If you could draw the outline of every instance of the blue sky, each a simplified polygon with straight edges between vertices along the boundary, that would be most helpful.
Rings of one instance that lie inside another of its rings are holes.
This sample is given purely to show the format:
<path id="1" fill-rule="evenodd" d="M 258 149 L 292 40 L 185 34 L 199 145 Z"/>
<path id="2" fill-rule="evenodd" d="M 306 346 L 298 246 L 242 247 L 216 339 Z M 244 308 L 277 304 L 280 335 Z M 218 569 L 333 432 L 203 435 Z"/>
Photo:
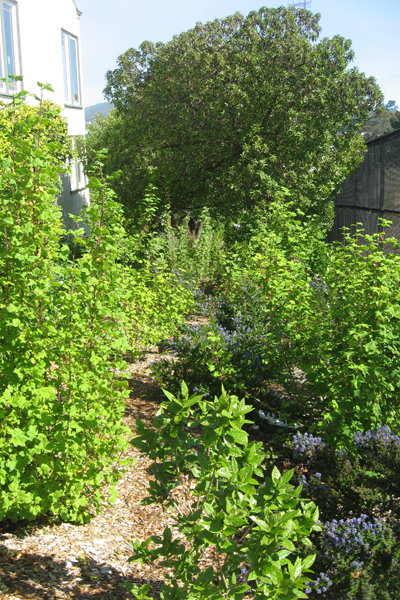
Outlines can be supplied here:
<path id="1" fill-rule="evenodd" d="M 143 40 L 167 41 L 177 34 L 194 26 L 197 21 L 203 22 L 224 17 L 237 11 L 246 14 L 252 10 L 257 10 L 262 6 L 275 7 L 288 2 L 253 0 L 143 0 L 134 2 L 130 0 L 76 0 L 81 13 L 81 40 L 85 102 L 86 106 L 103 101 L 102 91 L 105 85 L 105 72 L 116 67 L 116 57 L 131 47 L 138 47 Z M 311 11 L 321 13 L 322 36 L 341 35 L 352 40 L 356 56 L 354 64 L 369 76 L 375 76 L 387 100 L 395 99 L 400 106 L 400 0 L 312 0 Z"/>

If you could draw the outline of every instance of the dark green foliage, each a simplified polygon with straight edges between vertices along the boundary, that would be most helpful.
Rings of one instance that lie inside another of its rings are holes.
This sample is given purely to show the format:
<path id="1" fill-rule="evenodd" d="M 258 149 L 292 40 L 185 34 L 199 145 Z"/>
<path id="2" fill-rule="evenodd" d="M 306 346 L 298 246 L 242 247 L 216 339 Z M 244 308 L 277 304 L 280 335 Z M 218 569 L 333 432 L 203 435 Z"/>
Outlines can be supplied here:
<path id="1" fill-rule="evenodd" d="M 326 592 L 325 597 L 363 600 L 367 598 L 384 600 L 400 598 L 398 579 L 400 575 L 399 520 L 398 498 L 400 494 L 399 463 L 400 439 L 385 427 L 380 427 L 374 430 L 355 434 L 350 452 L 328 446 L 310 434 L 296 434 L 289 445 L 301 474 L 298 478 L 303 485 L 302 493 L 317 503 L 323 524 L 323 535 L 313 538 L 317 552 L 315 571 L 320 574 L 311 588 L 313 592 L 310 597 L 314 598 Z"/>
<path id="2" fill-rule="evenodd" d="M 73 248 L 82 247 L 83 251 L 80 259 L 59 241 L 66 233 L 62 226 L 60 211 L 54 199 L 58 189 L 58 177 L 64 168 L 61 142 L 41 136 L 42 128 L 62 123 L 59 109 L 42 103 L 26 116 L 22 107 L 26 92 L 14 97 L 14 103 L 1 108 L 0 126 L 9 145 L 1 157 L 0 258 L 1 287 L 0 302 L 0 335 L 2 351 L 0 355 L 0 519 L 32 519 L 44 513 L 58 514 L 65 519 L 84 520 L 93 506 L 97 511 L 108 494 L 108 487 L 118 481 L 117 460 L 126 445 L 125 431 L 121 420 L 124 407 L 125 383 L 117 377 L 115 369 L 124 367 L 117 357 L 128 348 L 122 329 L 121 300 L 117 285 L 118 269 L 116 265 L 123 236 L 120 209 L 106 183 L 96 178 L 91 179 L 92 203 L 85 216 L 92 232 L 86 239 L 83 228 L 73 232 Z"/>
<path id="3" fill-rule="evenodd" d="M 394 115 L 391 117 L 390 122 L 392 129 L 395 130 L 400 129 L 400 111 L 396 111 Z"/>
<path id="4" fill-rule="evenodd" d="M 281 184 L 292 190 L 294 201 L 306 211 L 320 214 L 327 225 L 331 217 L 327 202 L 335 188 L 362 159 L 364 146 L 359 130 L 371 111 L 380 107 L 382 96 L 375 80 L 348 66 L 354 57 L 350 41 L 339 36 L 319 40 L 319 16 L 304 10 L 281 9 L 262 8 L 245 17 L 239 13 L 229 17 L 204 24 L 198 23 L 195 28 L 176 36 L 168 43 L 143 42 L 138 51 L 132 48 L 118 58 L 118 69 L 107 73 L 106 96 L 116 107 L 106 120 L 100 119 L 89 130 L 87 148 L 89 157 L 93 149 L 106 146 L 110 149 L 107 167 L 109 171 L 121 169 L 123 174 L 116 187 L 127 214 L 133 221 L 141 214 L 143 197 L 150 182 L 158 187 L 163 205 L 170 204 L 172 212 L 189 211 L 196 215 L 206 206 L 229 221 L 257 221 Z"/>

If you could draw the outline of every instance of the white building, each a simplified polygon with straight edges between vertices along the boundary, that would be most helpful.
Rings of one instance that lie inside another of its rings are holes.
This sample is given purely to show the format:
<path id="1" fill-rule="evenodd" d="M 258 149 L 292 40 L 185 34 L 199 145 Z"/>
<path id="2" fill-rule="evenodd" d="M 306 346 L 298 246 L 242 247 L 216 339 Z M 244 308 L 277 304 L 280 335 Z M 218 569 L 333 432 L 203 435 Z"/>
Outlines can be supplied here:
<path id="1" fill-rule="evenodd" d="M 38 92 L 37 82 L 50 83 L 55 93 L 44 92 L 47 97 L 61 106 L 68 121 L 68 131 L 70 136 L 85 135 L 85 124 L 82 81 L 82 66 L 80 47 L 80 13 L 74 0 L 1 0 L 0 44 L 0 78 L 6 78 L 11 74 L 23 76 L 22 83 L 14 84 L 0 83 L 0 99 L 4 101 L 11 98 L 16 86 L 34 93 Z M 73 164 L 71 176 L 63 179 L 63 192 L 59 200 L 67 227 L 74 227 L 67 213 L 78 214 L 83 205 L 88 204 L 88 192 L 84 189 L 85 179 L 80 164 Z"/>

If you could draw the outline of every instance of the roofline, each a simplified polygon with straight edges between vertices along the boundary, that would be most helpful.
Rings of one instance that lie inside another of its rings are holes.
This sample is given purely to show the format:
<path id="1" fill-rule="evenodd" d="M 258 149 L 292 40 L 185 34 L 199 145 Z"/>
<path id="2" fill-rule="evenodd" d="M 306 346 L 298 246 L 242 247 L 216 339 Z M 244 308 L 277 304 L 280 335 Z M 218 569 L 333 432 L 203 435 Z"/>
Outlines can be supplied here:
<path id="1" fill-rule="evenodd" d="M 72 0 L 75 6 L 78 17 L 79 17 L 83 14 L 82 13 L 78 8 L 76 4 L 76 1 L 74 0 Z"/>
<path id="2" fill-rule="evenodd" d="M 400 129 L 397 129 L 390 132 L 377 137 L 372 140 L 368 142 L 366 142 L 367 147 L 369 147 L 379 143 L 383 140 L 389 139 L 393 137 L 396 137 L 400 135 Z"/>

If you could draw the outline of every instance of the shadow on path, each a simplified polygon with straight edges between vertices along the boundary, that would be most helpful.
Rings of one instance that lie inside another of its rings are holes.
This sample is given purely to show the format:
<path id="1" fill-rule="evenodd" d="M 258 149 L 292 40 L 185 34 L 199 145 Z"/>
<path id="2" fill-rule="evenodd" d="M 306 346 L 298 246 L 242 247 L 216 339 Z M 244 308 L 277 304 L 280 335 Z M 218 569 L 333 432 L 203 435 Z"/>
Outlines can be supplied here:
<path id="1" fill-rule="evenodd" d="M 10 597 L 15 598 L 41 600 L 96 598 L 100 600 L 120 600 L 134 597 L 122 587 L 124 583 L 134 583 L 139 585 L 147 582 L 123 573 L 105 563 L 99 563 L 92 559 L 87 557 L 72 562 L 38 554 L 12 551 L 2 544 L 0 535 L 0 597 L 6 599 Z M 160 581 L 153 581 L 151 593 L 157 599 L 161 583 Z"/>

